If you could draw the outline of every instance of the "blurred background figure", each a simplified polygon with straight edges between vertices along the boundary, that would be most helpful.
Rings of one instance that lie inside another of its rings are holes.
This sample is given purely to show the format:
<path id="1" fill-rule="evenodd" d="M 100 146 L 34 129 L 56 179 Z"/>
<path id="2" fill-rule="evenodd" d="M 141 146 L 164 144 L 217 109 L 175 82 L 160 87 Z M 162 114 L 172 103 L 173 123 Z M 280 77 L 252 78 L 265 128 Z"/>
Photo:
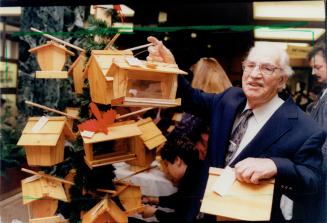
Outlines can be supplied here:
<path id="1" fill-rule="evenodd" d="M 203 57 L 196 62 L 190 69 L 193 73 L 192 87 L 202 90 L 207 93 L 221 93 L 226 89 L 232 86 L 231 82 L 228 77 L 221 65 L 220 65 L 216 59 L 212 58 Z M 186 113 L 184 113 L 180 122 L 176 126 L 173 130 L 168 136 L 168 140 L 171 140 L 185 136 L 192 140 L 199 152 L 199 159 L 204 160 L 206 155 L 209 129 L 207 124 L 202 118 Z"/>
<path id="2" fill-rule="evenodd" d="M 327 72 L 326 49 L 325 44 L 322 42 L 314 46 L 314 47 L 308 55 L 309 62 L 312 69 L 312 75 L 314 75 L 317 81 L 323 88 L 321 93 L 318 97 L 318 101 L 310 109 L 310 114 L 313 119 L 327 132 L 327 91 L 326 87 L 327 81 Z M 317 199 L 316 203 L 317 205 L 315 209 L 318 213 L 314 215 L 319 219 L 312 219 L 316 222 L 327 222 L 327 216 L 326 214 L 327 210 L 327 150 L 327 139 L 322 147 L 323 159 L 323 165 L 322 169 L 323 173 L 323 178 L 321 188 L 321 192 Z"/>

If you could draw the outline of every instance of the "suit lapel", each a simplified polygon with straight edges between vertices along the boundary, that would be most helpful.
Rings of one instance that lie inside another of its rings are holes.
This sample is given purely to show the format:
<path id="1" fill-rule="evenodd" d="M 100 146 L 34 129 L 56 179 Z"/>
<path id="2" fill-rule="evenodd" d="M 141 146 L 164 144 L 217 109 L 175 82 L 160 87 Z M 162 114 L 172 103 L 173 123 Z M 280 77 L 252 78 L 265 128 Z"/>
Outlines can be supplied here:
<path id="1" fill-rule="evenodd" d="M 291 129 L 292 126 L 289 119 L 293 118 L 297 118 L 297 111 L 290 97 L 271 117 L 258 133 L 243 150 L 235 159 L 230 165 L 234 165 L 238 162 L 248 157 L 257 157 L 265 151 L 271 145 L 282 136 Z"/>
<path id="2" fill-rule="evenodd" d="M 313 118 L 317 118 L 316 117 L 318 114 L 318 112 L 320 108 L 321 107 L 326 103 L 327 99 L 327 93 L 325 93 L 324 96 L 319 99 L 317 103 L 313 108 L 312 113 L 311 111 L 311 115 Z"/>

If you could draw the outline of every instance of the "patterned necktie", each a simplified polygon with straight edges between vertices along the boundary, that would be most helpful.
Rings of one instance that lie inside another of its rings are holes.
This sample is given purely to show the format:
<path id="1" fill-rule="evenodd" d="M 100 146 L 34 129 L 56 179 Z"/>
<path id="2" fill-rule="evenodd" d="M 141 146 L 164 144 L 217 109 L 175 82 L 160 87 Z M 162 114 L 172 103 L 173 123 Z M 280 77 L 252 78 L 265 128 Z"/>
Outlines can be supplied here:
<path id="1" fill-rule="evenodd" d="M 246 131 L 249 118 L 253 115 L 253 113 L 251 109 L 246 109 L 248 110 L 243 111 L 240 116 L 239 122 L 235 129 L 234 129 L 230 138 L 230 144 L 228 150 L 228 152 L 225 159 L 225 165 L 229 165 L 228 164 L 231 160 L 235 154 Z"/>

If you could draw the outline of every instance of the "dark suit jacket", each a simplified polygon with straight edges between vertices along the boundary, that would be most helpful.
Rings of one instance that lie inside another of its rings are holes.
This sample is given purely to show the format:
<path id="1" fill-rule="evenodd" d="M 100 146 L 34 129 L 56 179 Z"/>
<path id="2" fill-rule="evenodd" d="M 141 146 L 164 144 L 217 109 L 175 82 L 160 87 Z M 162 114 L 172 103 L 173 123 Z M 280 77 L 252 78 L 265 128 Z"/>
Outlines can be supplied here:
<path id="1" fill-rule="evenodd" d="M 324 141 L 326 136 L 325 132 L 321 130 L 313 120 L 296 106 L 291 99 L 288 99 L 272 116 L 253 139 L 235 159 L 232 163 L 233 166 L 238 162 L 248 157 L 270 158 L 274 161 L 277 167 L 277 173 L 275 186 L 273 206 L 271 219 L 278 221 L 283 220 L 279 207 L 281 194 L 285 194 L 296 202 L 303 203 L 304 195 L 312 194 L 317 192 L 321 176 L 321 167 L 322 157 L 320 148 Z M 208 176 L 207 168 L 211 166 L 223 168 L 225 158 L 228 148 L 231 131 L 236 115 L 245 107 L 246 99 L 244 92 L 239 88 L 230 88 L 221 94 L 208 94 L 192 88 L 183 77 L 179 77 L 178 90 L 177 95 L 182 98 L 182 105 L 185 111 L 210 119 L 210 132 L 206 162 L 207 166 L 203 174 Z"/>

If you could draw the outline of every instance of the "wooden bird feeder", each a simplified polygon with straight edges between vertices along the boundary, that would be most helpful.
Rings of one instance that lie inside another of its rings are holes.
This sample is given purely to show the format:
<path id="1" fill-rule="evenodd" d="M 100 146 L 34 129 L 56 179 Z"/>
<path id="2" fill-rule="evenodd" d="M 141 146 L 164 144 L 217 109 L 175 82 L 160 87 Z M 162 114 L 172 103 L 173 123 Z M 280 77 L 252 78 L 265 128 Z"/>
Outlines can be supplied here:
<path id="1" fill-rule="evenodd" d="M 141 120 L 136 123 L 143 134 L 138 137 L 138 138 L 135 149 L 136 159 L 128 161 L 126 162 L 128 163 L 135 166 L 145 167 L 150 165 L 154 160 L 156 155 L 156 148 L 165 142 L 166 142 L 166 138 L 162 135 L 162 133 L 159 128 L 155 125 L 151 118 L 147 118 L 142 120 Z"/>
<path id="2" fill-rule="evenodd" d="M 222 169 L 210 167 L 209 172 L 209 176 L 206 188 L 201 207 L 200 212 L 215 215 L 219 221 L 228 220 L 263 221 L 269 221 L 271 213 L 274 185 L 274 180 L 268 180 L 257 185 L 253 184 L 242 183 L 236 180 L 232 186 L 228 189 L 228 194 L 221 196 L 213 191 L 213 186 L 220 175 Z"/>
<path id="3" fill-rule="evenodd" d="M 28 209 L 29 217 L 31 221 L 29 222 L 61 222 L 61 220 L 54 216 L 58 206 L 58 200 L 66 202 L 68 201 L 63 187 L 61 182 L 51 179 L 44 178 L 37 175 L 35 175 L 22 180 L 22 188 L 23 204 L 27 205 Z M 51 219 L 53 221 L 44 221 Z M 54 221 L 55 218 L 59 221 Z"/>
<path id="4" fill-rule="evenodd" d="M 48 41 L 46 44 L 33 48 L 28 51 L 31 53 L 36 53 L 37 55 L 37 60 L 41 70 L 36 72 L 36 78 L 67 78 L 68 76 L 68 72 L 66 71 L 62 71 L 63 68 L 66 62 L 67 56 L 69 55 L 74 57 L 74 53 L 66 49 L 63 45 L 56 43 L 53 41 Z"/>
<path id="5" fill-rule="evenodd" d="M 104 104 L 109 104 L 125 106 L 129 106 L 146 107 L 150 106 L 159 107 L 170 107 L 180 105 L 180 100 L 175 99 L 177 87 L 177 74 L 186 74 L 186 72 L 178 69 L 177 65 L 173 64 L 159 63 L 154 62 L 150 64 L 145 61 L 138 60 L 133 56 L 131 51 L 103 50 L 101 51 L 92 51 L 92 55 L 86 69 L 87 76 L 89 80 L 91 97 L 93 102 Z"/>
<path id="6" fill-rule="evenodd" d="M 64 144 L 66 139 L 71 140 L 75 140 L 75 136 L 72 132 L 67 122 L 66 117 L 48 117 L 48 121 L 40 128 L 36 132 L 34 128 L 40 119 L 40 117 L 31 117 L 28 121 L 17 144 L 24 147 L 26 152 L 27 160 L 29 166 L 52 166 L 63 161 L 64 159 Z"/>
<path id="7" fill-rule="evenodd" d="M 122 125 L 119 123 L 108 127 L 108 135 L 101 132 L 94 134 L 92 138 L 82 137 L 84 146 L 85 154 L 85 162 L 91 169 L 95 167 L 101 166 L 123 161 L 131 160 L 136 158 L 135 150 L 136 144 L 137 136 L 143 134 L 135 123 Z M 107 149 L 112 151 L 107 153 L 101 154 L 96 154 L 94 150 L 94 145 L 103 142 L 111 141 L 113 142 L 112 148 Z"/>
<path id="8" fill-rule="evenodd" d="M 68 75 L 72 76 L 73 78 L 75 93 L 78 94 L 83 94 L 83 87 L 85 78 L 84 69 L 86 65 L 87 57 L 86 59 L 85 53 L 82 52 L 74 62 L 71 66 L 68 71 Z"/>
<path id="9" fill-rule="evenodd" d="M 124 223 L 128 222 L 128 218 L 127 214 L 118 207 L 114 201 L 113 201 L 106 195 L 103 200 L 102 200 L 86 213 L 83 215 L 82 219 L 82 223 L 98 223 L 111 222 Z"/>

